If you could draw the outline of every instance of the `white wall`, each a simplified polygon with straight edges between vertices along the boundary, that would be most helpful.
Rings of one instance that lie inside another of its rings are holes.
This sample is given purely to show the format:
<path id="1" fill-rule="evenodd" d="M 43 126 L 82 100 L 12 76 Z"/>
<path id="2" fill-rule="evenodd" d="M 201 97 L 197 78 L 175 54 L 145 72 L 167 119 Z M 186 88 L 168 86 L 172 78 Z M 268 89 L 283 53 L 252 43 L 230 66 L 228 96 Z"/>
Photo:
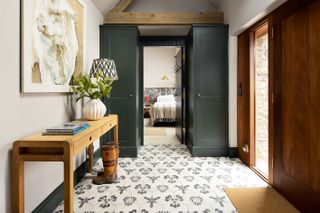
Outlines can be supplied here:
<path id="1" fill-rule="evenodd" d="M 238 35 L 257 21 L 269 13 L 280 5 L 286 1 L 286 0 L 223 0 L 221 6 L 219 10 L 223 11 L 225 15 L 225 23 L 229 25 L 229 143 L 231 147 L 237 147 L 237 35 Z"/>
<path id="2" fill-rule="evenodd" d="M 1 2 L 1 8 L 4 8 L 0 15 L 0 25 L 2 29 L 0 36 L 0 71 L 1 75 L 0 92 L 0 164 L 0 212 L 11 212 L 10 208 L 11 202 L 10 194 L 11 176 L 11 151 L 13 141 L 28 135 L 41 131 L 47 127 L 52 126 L 79 117 L 81 113 L 80 106 L 71 107 L 73 103 L 67 95 L 57 94 L 21 94 L 19 89 L 20 85 L 20 61 L 19 57 L 20 53 L 20 32 L 19 34 L 20 24 L 19 20 L 20 16 L 19 9 L 20 5 L 19 0 L 6 0 Z M 27 163 L 25 167 L 25 176 L 26 212 L 30 212 L 58 186 L 63 180 L 63 168 L 62 163 Z M 87 5 L 87 19 L 86 42 L 87 46 L 86 50 L 86 70 L 88 70 L 92 59 L 99 56 L 99 25 L 102 21 L 102 16 L 100 13 L 90 1 L 85 1 Z M 76 165 L 80 165 L 84 157 L 83 155 L 77 158 Z"/>
<path id="3" fill-rule="evenodd" d="M 171 87 L 175 87 L 176 80 L 174 70 L 175 60 L 176 48 L 172 47 L 145 47 L 144 50 L 144 88 Z M 168 76 L 169 80 L 161 80 L 164 75 Z"/>
<path id="4" fill-rule="evenodd" d="M 229 24 L 230 30 L 230 35 L 236 36 L 254 23 L 272 11 L 280 5 L 284 3 L 287 0 L 228 0 L 223 0 L 221 6 L 218 10 L 224 11 L 225 15 L 225 23 Z"/>

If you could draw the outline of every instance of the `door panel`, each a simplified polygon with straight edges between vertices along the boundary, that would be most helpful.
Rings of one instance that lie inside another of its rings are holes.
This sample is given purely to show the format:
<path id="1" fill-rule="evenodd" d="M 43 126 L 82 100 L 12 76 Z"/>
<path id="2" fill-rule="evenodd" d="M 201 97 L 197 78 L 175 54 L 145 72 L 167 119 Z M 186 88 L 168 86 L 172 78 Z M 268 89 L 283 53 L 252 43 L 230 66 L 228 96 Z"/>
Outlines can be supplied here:
<path id="1" fill-rule="evenodd" d="M 110 112 L 119 116 L 119 141 L 120 145 L 128 145 L 129 143 L 130 138 L 134 137 L 132 136 L 134 128 L 129 128 L 129 123 L 125 120 L 129 120 L 133 118 L 132 117 L 130 114 L 134 113 L 127 110 L 129 109 L 128 103 L 123 103 L 126 102 L 122 100 L 118 101 L 114 99 L 111 100 L 109 104 Z M 111 139 L 113 139 L 113 135 L 111 135 Z"/>
<path id="2" fill-rule="evenodd" d="M 320 1 L 298 1 L 294 4 L 290 1 L 276 13 L 277 17 L 275 35 L 276 40 L 274 45 L 275 51 L 274 64 L 277 69 L 274 73 L 275 81 L 275 98 L 274 108 L 276 111 L 274 114 L 275 134 L 274 138 L 275 144 L 274 155 L 275 159 L 274 180 L 274 187 L 279 191 L 302 212 L 314 212 L 320 209 L 320 171 L 319 167 L 320 159 L 320 141 L 319 137 L 320 113 L 320 90 L 319 81 L 320 65 L 319 67 L 320 53 L 319 49 L 320 41 L 320 27 L 319 23 L 320 13 Z"/>
<path id="3" fill-rule="evenodd" d="M 216 103 L 208 101 L 204 101 L 200 100 L 202 101 L 197 101 L 196 109 L 197 119 L 196 123 L 201 125 L 200 127 L 196 126 L 196 132 L 200 132 L 203 134 L 198 134 L 196 139 L 197 145 L 201 147 L 224 148 L 226 147 L 225 135 L 226 117 L 225 118 L 226 112 L 226 107 L 224 103 Z"/>
<path id="4" fill-rule="evenodd" d="M 138 93 L 138 84 L 137 84 L 139 73 L 137 63 L 137 50 L 138 46 L 137 31 L 138 30 L 134 27 L 101 26 L 100 31 L 100 38 L 101 42 L 100 51 L 100 57 L 114 59 L 117 69 L 119 80 L 113 82 L 113 88 L 109 99 L 105 100 L 107 107 L 109 113 L 119 114 L 119 132 L 120 154 L 123 156 L 136 156 L 138 141 L 140 120 L 138 120 L 139 110 L 139 104 L 137 99 Z M 112 140 L 113 135 L 109 134 L 110 135 L 103 138 L 102 144 L 107 140 Z"/>
<path id="5" fill-rule="evenodd" d="M 309 44 L 310 48 L 309 52 L 310 62 L 310 138 L 311 142 L 310 147 L 310 177 L 311 185 L 312 189 L 320 193 L 320 143 L 320 133 L 319 129 L 320 125 L 320 62 L 320 20 L 320 2 L 309 8 Z"/>
<path id="6" fill-rule="evenodd" d="M 225 155 L 228 145 L 228 91 L 228 70 L 227 66 L 228 42 L 228 28 L 224 26 L 207 28 L 205 27 L 194 28 L 194 39 L 193 48 L 194 64 L 193 71 L 195 87 L 194 95 L 195 111 L 195 148 L 199 148 L 199 152 L 202 152 L 208 154 L 210 149 L 212 155 Z M 220 154 L 219 153 L 217 150 L 221 150 Z"/>
<path id="7" fill-rule="evenodd" d="M 308 143 L 309 139 L 309 97 L 305 94 L 309 94 L 309 75 L 301 71 L 308 68 L 308 40 L 307 36 L 308 20 L 308 10 L 303 10 L 297 14 L 286 19 L 282 24 L 283 46 L 283 66 L 282 70 L 283 74 L 283 94 L 285 94 L 283 98 L 283 133 L 282 156 L 282 169 L 284 173 L 292 177 L 296 180 L 305 184 L 308 184 L 309 178 L 308 170 L 309 172 L 309 147 Z"/>
<path id="8" fill-rule="evenodd" d="M 224 64 L 222 60 L 224 54 L 222 46 L 225 39 L 222 33 L 218 31 L 212 31 L 208 32 L 208 30 L 201 30 L 197 31 L 195 39 L 199 46 L 196 52 L 197 62 L 197 66 L 199 70 L 197 77 L 196 86 L 197 94 L 201 94 L 201 97 L 219 97 L 224 98 L 225 94 L 225 78 L 226 74 L 222 70 Z"/>
<path id="9" fill-rule="evenodd" d="M 176 61 L 176 66 L 182 67 L 181 68 L 181 70 L 177 72 L 176 73 L 176 82 L 175 86 L 176 90 L 176 98 L 175 96 L 176 102 L 176 134 L 181 143 L 183 143 L 182 125 L 183 123 L 183 115 L 182 96 L 182 71 L 183 73 L 182 66 L 182 47 L 177 54 L 175 59 Z"/>
<path id="10" fill-rule="evenodd" d="M 249 61 L 250 55 L 249 51 L 250 41 L 249 33 L 245 32 L 238 36 L 238 68 L 237 79 L 238 77 L 237 84 L 238 95 L 237 102 L 237 132 L 238 150 L 239 158 L 245 163 L 249 166 L 252 166 L 254 160 L 249 156 L 253 151 L 253 146 L 251 145 L 252 141 L 250 139 L 250 74 L 249 72 L 250 68 Z M 248 146 L 248 151 L 250 152 L 246 152 L 241 148 L 247 144 Z"/>
<path id="11" fill-rule="evenodd" d="M 125 98 L 126 102 L 128 99 L 128 97 L 131 91 L 135 89 L 134 87 L 135 81 L 131 79 L 135 78 L 132 68 L 132 64 L 136 62 L 132 60 L 132 55 L 134 55 L 133 51 L 136 51 L 131 47 L 130 49 L 130 43 L 134 42 L 128 37 L 127 33 L 121 33 L 117 32 L 109 32 L 109 47 L 108 57 L 112 58 L 115 61 L 119 78 L 119 82 L 115 82 L 113 85 L 112 98 Z"/>

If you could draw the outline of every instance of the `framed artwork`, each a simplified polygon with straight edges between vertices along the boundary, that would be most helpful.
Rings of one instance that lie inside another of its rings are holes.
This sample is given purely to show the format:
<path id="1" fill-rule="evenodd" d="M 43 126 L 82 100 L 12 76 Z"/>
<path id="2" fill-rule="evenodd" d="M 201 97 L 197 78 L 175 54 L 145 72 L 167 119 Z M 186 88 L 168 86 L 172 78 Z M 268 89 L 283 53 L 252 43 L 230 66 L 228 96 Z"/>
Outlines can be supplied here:
<path id="1" fill-rule="evenodd" d="M 21 0 L 21 88 L 23 93 L 60 92 L 70 92 L 70 81 L 73 75 L 78 75 L 83 72 L 85 59 L 84 53 L 85 29 L 86 18 L 85 13 L 86 9 L 83 0 Z"/>

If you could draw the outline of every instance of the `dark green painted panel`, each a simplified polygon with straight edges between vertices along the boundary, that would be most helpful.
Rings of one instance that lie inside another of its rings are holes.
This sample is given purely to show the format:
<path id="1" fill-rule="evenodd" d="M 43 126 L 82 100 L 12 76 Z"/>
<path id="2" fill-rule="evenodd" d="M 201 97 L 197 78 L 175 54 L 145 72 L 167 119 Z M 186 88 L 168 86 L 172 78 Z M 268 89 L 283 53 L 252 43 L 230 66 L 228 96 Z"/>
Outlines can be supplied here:
<path id="1" fill-rule="evenodd" d="M 140 131 L 139 136 L 140 146 L 143 146 L 144 144 L 144 82 L 144 69 L 143 71 L 144 65 L 144 58 L 143 45 L 140 39 L 139 46 L 139 101 L 140 99 L 139 106 L 139 114 L 140 118 L 139 121 L 140 121 L 139 125 L 139 129 Z"/>
<path id="2" fill-rule="evenodd" d="M 140 39 L 141 43 L 142 42 L 144 46 L 185 46 L 186 44 L 187 38 L 185 37 L 166 36 L 165 36 L 144 36 L 140 37 Z"/>
<path id="3" fill-rule="evenodd" d="M 194 127 L 194 119 L 195 115 L 194 110 L 194 89 L 195 87 L 193 71 L 194 73 L 194 60 L 193 56 L 194 51 L 193 44 L 193 30 L 191 30 L 188 36 L 187 51 L 187 64 L 186 73 L 187 73 L 186 80 L 187 78 L 186 86 L 187 84 L 186 93 L 186 110 L 187 108 L 186 117 L 186 138 L 187 146 L 192 147 L 188 149 L 192 150 L 191 149 L 194 144 L 194 134 L 195 136 Z"/>
<path id="4" fill-rule="evenodd" d="M 132 157 L 134 158 L 137 157 L 139 148 L 134 146 L 132 147 L 126 147 L 122 146 L 122 148 L 120 145 L 119 156 L 123 158 Z"/>
<path id="5" fill-rule="evenodd" d="M 232 158 L 238 158 L 238 147 L 229 147 L 229 157 Z"/>
<path id="6" fill-rule="evenodd" d="M 228 147 L 224 148 L 220 148 L 202 147 L 193 147 L 191 151 L 192 155 L 192 156 L 197 157 L 224 157 L 229 156 L 229 149 Z"/>
<path id="7" fill-rule="evenodd" d="M 192 145 L 192 153 L 196 156 L 219 156 L 223 155 L 227 156 L 229 152 L 228 145 L 228 27 L 224 25 L 206 25 L 200 26 L 194 26 L 190 36 L 189 59 L 189 65 L 188 80 L 189 84 L 188 99 L 188 140 Z"/>
<path id="8" fill-rule="evenodd" d="M 141 137 L 140 123 L 139 116 L 140 111 L 139 80 L 139 55 L 138 32 L 136 26 L 114 26 L 104 25 L 100 27 L 100 57 L 113 59 L 115 62 L 119 78 L 120 79 L 114 82 L 110 98 L 105 101 L 108 109 L 108 113 L 118 114 L 119 118 L 119 138 L 120 148 L 133 147 L 137 147 L 140 145 Z M 113 141 L 113 136 L 112 132 L 107 136 L 103 137 L 102 143 L 105 143 L 109 141 Z M 136 153 L 132 154 L 136 156 Z"/>
<path id="9" fill-rule="evenodd" d="M 197 46 L 195 49 L 195 65 L 197 70 L 195 86 L 196 86 L 196 94 L 201 94 L 201 97 L 210 97 L 223 98 L 228 94 L 225 94 L 226 88 L 226 70 L 224 66 L 227 65 L 225 56 L 226 48 L 224 40 L 225 40 L 223 32 L 214 28 L 215 29 L 199 29 L 195 30 L 194 39 Z"/>
<path id="10" fill-rule="evenodd" d="M 224 103 L 216 103 L 211 100 L 198 100 L 196 103 L 196 114 L 197 118 L 196 127 L 196 146 L 204 147 L 223 148 L 228 146 L 226 139 L 226 108 Z"/>
<path id="11" fill-rule="evenodd" d="M 183 129 L 183 93 L 183 75 L 184 69 L 180 70 L 182 71 L 176 73 L 175 76 L 175 80 L 176 80 L 175 84 L 176 90 L 175 98 L 176 102 L 176 135 L 181 143 L 184 143 L 183 132 L 182 127 Z M 180 48 L 180 49 L 176 56 L 175 57 L 175 62 L 178 66 L 183 67 L 183 48 Z"/>

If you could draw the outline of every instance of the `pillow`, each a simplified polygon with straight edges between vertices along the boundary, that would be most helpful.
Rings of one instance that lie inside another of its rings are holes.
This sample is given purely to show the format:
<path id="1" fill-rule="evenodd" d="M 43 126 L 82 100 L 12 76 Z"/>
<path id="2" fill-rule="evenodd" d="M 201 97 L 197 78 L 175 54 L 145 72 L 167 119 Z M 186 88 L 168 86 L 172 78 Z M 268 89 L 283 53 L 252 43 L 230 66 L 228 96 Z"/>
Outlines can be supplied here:
<path id="1" fill-rule="evenodd" d="M 165 103 L 170 102 L 174 102 L 175 100 L 174 96 L 172 95 L 161 95 L 157 97 L 157 102 Z"/>

